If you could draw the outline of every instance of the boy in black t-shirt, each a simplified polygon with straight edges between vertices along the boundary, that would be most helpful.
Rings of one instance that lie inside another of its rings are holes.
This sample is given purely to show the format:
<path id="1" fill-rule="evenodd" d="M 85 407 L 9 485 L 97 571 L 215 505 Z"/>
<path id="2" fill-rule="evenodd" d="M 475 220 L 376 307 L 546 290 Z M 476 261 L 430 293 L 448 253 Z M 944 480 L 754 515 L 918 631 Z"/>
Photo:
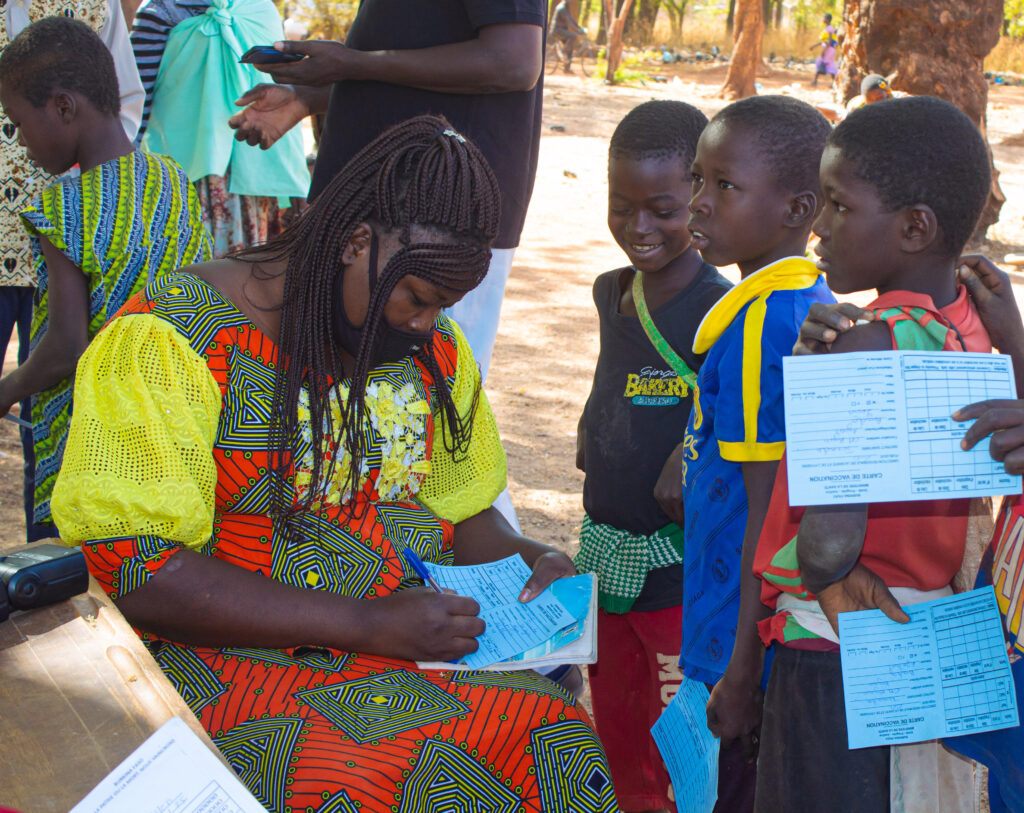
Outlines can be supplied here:
<path id="1" fill-rule="evenodd" d="M 594 283 L 594 297 L 600 319 L 600 350 L 592 389 L 580 421 L 576 463 L 586 474 L 583 499 L 585 511 L 577 569 L 599 573 L 599 661 L 589 671 L 595 721 L 611 765 L 618 803 L 625 812 L 672 809 L 668 776 L 649 730 L 678 687 L 683 567 L 682 548 L 681 440 L 692 404 L 691 388 L 702 357 L 692 354 L 693 337 L 704 315 L 731 285 L 691 247 L 688 229 L 691 168 L 696 143 L 708 120 L 698 109 L 678 101 L 652 101 L 635 108 L 620 122 L 610 142 L 608 225 L 633 265 L 601 274 Z"/>

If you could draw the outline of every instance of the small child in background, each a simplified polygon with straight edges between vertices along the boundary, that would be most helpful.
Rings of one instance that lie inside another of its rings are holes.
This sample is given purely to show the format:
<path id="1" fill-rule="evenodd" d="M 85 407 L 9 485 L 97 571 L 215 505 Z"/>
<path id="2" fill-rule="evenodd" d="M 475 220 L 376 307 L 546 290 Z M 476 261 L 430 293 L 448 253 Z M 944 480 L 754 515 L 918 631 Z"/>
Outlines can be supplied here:
<path id="1" fill-rule="evenodd" d="M 21 215 L 31 239 L 38 277 L 31 333 L 31 352 L 24 363 L 0 381 L 0 414 L 8 413 L 13 404 L 32 396 L 32 428 L 36 460 L 34 522 L 52 526 L 48 501 L 60 466 L 71 412 L 73 378 L 78 357 L 103 325 L 131 296 L 159 274 L 210 258 L 210 249 L 195 192 L 178 165 L 164 157 L 136 152 L 121 123 L 118 85 L 112 57 L 97 35 L 85 24 L 62 16 L 46 18 L 26 27 L 0 55 L 0 104 L 17 129 L 31 159 L 50 174 L 61 175 L 78 165 L 81 175 L 67 176 L 45 189 Z"/>
<path id="2" fill-rule="evenodd" d="M 692 351 L 694 332 L 707 311 L 731 286 L 691 248 L 687 223 L 693 150 L 708 120 L 698 109 L 679 101 L 650 101 L 632 110 L 617 126 L 609 146 L 609 230 L 633 264 L 599 275 L 593 289 L 600 322 L 600 349 L 592 389 L 580 421 L 577 465 L 586 472 L 583 497 L 585 511 L 577 569 L 599 573 L 599 662 L 588 669 L 596 726 L 609 759 L 620 810 L 630 812 L 675 809 L 668 794 L 669 779 L 649 730 L 679 686 L 678 658 L 683 568 L 681 496 L 679 482 L 680 439 L 691 409 L 694 378 L 703 356 Z"/>
<path id="3" fill-rule="evenodd" d="M 846 107 L 846 112 L 849 113 L 864 106 L 893 98 L 894 94 L 886 78 L 877 74 L 869 74 L 861 81 L 859 94 L 850 99 Z"/>
<path id="4" fill-rule="evenodd" d="M 759 624 L 764 645 L 777 644 L 764 707 L 756 809 L 765 813 L 790 809 L 886 813 L 890 808 L 890 747 L 848 749 L 841 666 L 835 629 L 837 613 L 879 607 L 896 620 L 909 620 L 900 607 L 950 594 L 952 582 L 963 562 L 970 510 L 970 499 L 846 506 L 790 508 L 785 462 L 780 468 L 754 562 L 755 572 L 764 580 L 762 598 L 774 614 Z M 969 118 L 947 102 L 924 96 L 879 102 L 854 111 L 831 133 L 820 166 L 826 206 L 813 227 L 821 239 L 816 251 L 829 284 L 839 294 L 875 288 L 880 296 L 866 307 L 874 318 L 837 336 L 826 352 L 901 350 L 990 352 L 992 344 L 967 290 L 957 279 L 958 257 L 973 231 L 990 191 L 989 158 L 984 140 Z"/>
<path id="5" fill-rule="evenodd" d="M 787 96 L 759 96 L 732 103 L 713 118 L 697 143 L 689 231 L 704 260 L 716 265 L 738 264 L 742 280 L 707 313 L 695 337 L 694 353 L 708 353 L 698 376 L 694 407 L 685 433 L 682 469 L 686 524 L 682 664 L 685 676 L 714 685 L 708 707 L 708 726 L 721 739 L 718 810 L 739 813 L 752 809 L 756 771 L 753 763 L 761 717 L 761 688 L 764 654 L 755 625 L 765 611 L 759 600 L 760 583 L 752 573 L 753 554 L 785 444 L 781 358 L 790 354 L 801 323 L 813 303 L 834 301 L 823 277 L 804 253 L 821 198 L 817 167 L 831 126 L 812 106 Z"/>

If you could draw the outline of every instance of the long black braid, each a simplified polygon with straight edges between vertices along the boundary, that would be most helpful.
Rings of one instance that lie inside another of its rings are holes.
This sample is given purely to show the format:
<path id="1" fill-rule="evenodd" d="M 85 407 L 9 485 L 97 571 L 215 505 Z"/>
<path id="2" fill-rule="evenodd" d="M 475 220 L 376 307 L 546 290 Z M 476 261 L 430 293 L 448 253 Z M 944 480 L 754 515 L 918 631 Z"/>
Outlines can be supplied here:
<path id="1" fill-rule="evenodd" d="M 450 291 L 464 293 L 476 287 L 486 274 L 490 259 L 490 244 L 498 232 L 501 199 L 495 177 L 482 154 L 440 117 L 420 116 L 390 128 L 352 158 L 305 213 L 277 238 L 238 256 L 249 261 L 287 258 L 270 445 L 274 469 L 277 512 L 283 514 L 310 509 L 325 499 L 336 465 L 332 455 L 325 470 L 321 453 L 325 434 L 345 444 L 351 456 L 345 491 L 359 488 L 364 454 L 365 390 L 375 342 L 383 322 L 385 306 L 399 279 L 410 274 Z M 335 276 L 343 271 L 342 256 L 357 226 L 364 222 L 388 232 L 397 232 L 402 247 L 388 261 L 371 293 L 353 370 L 345 370 L 332 333 L 332 312 L 343 303 L 334 300 Z M 452 455 L 463 456 L 468 448 L 479 387 L 468 415 L 460 415 L 433 353 L 432 342 L 426 342 L 415 355 L 435 381 L 445 449 Z M 298 405 L 302 388 L 308 389 L 313 466 L 310 488 L 301 504 L 292 507 L 287 480 L 292 448 L 299 434 Z M 348 378 L 349 397 L 342 400 L 342 427 L 334 427 L 329 402 L 330 388 L 338 388 Z M 411 228 L 427 232 L 430 242 L 412 242 Z"/>

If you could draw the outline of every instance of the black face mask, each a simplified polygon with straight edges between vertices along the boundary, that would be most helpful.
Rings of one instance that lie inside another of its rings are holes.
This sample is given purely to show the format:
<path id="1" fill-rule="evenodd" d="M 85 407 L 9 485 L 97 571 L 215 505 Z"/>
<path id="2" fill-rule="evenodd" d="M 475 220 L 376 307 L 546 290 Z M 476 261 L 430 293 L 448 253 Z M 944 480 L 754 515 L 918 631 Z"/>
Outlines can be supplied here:
<path id="1" fill-rule="evenodd" d="M 432 339 L 434 330 L 419 332 L 403 330 L 392 326 L 384 316 L 370 353 L 369 365 L 371 369 L 383 364 L 397 362 L 417 352 Z M 342 299 L 343 271 L 336 275 L 333 288 L 333 302 L 332 325 L 334 338 L 351 356 L 357 357 L 363 338 L 363 328 L 353 325 L 345 312 Z M 376 287 L 378 279 L 378 242 L 375 232 L 371 238 L 369 265 L 369 290 L 371 294 Z"/>

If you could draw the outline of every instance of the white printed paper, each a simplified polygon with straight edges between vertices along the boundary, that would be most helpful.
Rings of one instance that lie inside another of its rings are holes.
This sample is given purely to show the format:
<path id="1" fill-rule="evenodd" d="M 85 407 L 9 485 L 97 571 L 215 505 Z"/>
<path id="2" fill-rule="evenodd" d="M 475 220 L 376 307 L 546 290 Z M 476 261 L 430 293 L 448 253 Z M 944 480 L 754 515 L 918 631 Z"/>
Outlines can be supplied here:
<path id="1" fill-rule="evenodd" d="M 893 351 L 788 357 L 783 359 L 787 463 L 790 504 L 794 506 L 882 502 L 1016 494 L 1022 490 L 1021 477 L 1007 474 L 1001 464 L 991 459 L 986 441 L 965 452 L 959 445 L 971 422 L 955 422 L 950 416 L 960 408 L 982 400 L 1017 398 L 1011 361 L 1008 356 L 981 353 Z"/>
<path id="2" fill-rule="evenodd" d="M 72 809 L 71 813 L 265 813 L 265 809 L 235 776 L 181 719 L 173 717 L 155 732 Z"/>
<path id="3" fill-rule="evenodd" d="M 1000 617 L 992 586 L 903 608 L 912 619 L 905 625 L 889 619 L 880 610 L 840 613 L 838 619 L 849 748 L 916 742 L 1012 727 L 1018 724 L 1015 689 Z"/>

